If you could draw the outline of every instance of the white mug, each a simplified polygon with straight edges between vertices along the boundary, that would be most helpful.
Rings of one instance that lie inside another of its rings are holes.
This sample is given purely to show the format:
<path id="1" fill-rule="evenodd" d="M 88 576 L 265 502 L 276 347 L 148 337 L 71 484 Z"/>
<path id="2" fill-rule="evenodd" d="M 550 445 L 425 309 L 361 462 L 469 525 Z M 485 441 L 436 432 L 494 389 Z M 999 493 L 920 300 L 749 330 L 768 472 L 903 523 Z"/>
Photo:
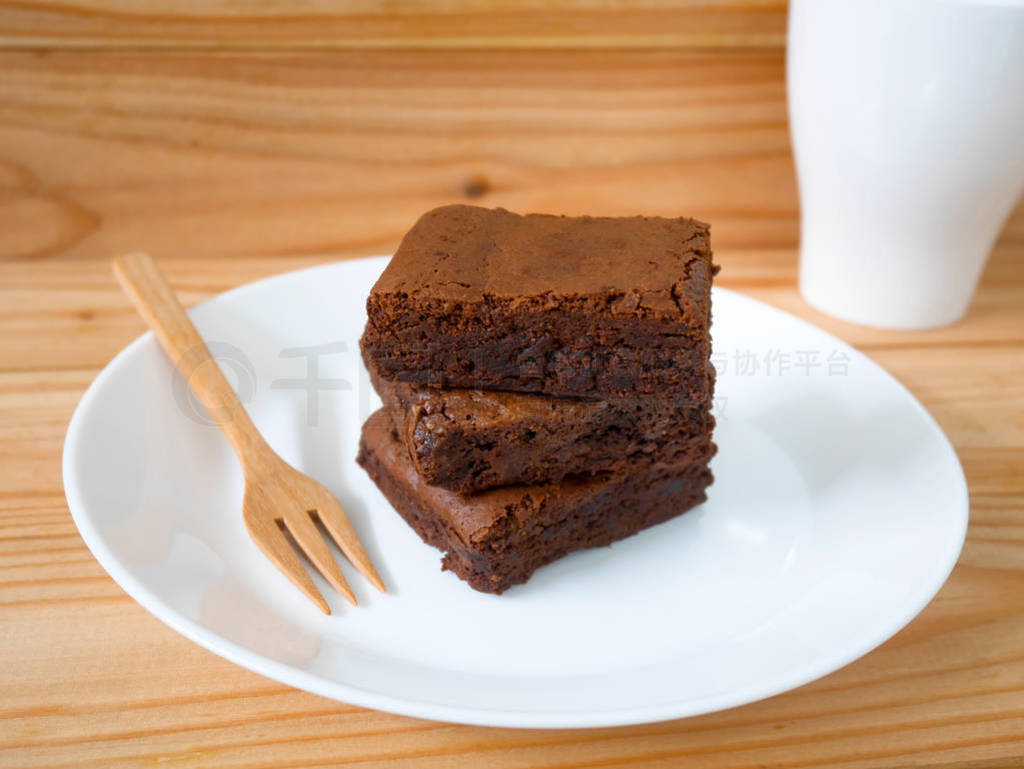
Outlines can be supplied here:
<path id="1" fill-rule="evenodd" d="M 801 205 L 800 288 L 808 303 L 841 319 L 879 327 L 924 328 L 954 323 L 966 312 L 991 246 L 1024 188 L 1024 0 L 792 0 L 790 5 L 787 69 L 789 110 Z"/>

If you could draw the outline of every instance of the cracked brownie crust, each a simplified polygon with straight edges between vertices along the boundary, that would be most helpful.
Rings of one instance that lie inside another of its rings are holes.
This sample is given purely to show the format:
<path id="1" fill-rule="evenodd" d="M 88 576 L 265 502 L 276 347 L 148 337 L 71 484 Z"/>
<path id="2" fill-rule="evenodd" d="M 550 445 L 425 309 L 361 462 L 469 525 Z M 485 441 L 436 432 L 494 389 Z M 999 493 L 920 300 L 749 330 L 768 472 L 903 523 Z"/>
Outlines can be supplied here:
<path id="1" fill-rule="evenodd" d="M 385 378 L 449 388 L 476 388 L 593 397 L 668 393 L 702 404 L 711 397 L 704 369 L 710 353 L 710 285 L 713 272 L 708 226 L 693 219 L 569 217 L 514 213 L 453 204 L 426 213 L 407 234 L 367 301 L 368 323 L 361 342 L 366 361 Z"/>

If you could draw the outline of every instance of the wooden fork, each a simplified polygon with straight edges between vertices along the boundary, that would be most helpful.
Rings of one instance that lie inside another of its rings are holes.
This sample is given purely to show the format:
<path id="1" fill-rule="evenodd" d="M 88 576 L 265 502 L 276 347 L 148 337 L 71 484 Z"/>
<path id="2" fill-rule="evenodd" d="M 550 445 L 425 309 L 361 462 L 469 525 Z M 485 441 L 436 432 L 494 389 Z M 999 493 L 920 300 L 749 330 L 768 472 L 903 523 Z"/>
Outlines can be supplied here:
<path id="1" fill-rule="evenodd" d="M 243 517 L 250 536 L 272 563 L 327 615 L 331 610 L 287 540 L 285 529 L 329 584 L 356 605 L 356 599 L 314 522 L 317 517 L 351 563 L 382 593 L 385 588 L 340 504 L 322 485 L 290 466 L 274 452 L 259 433 L 154 261 L 145 253 L 133 253 L 114 259 L 114 272 L 123 290 L 127 293 L 172 361 L 234 448 L 243 468 L 245 482 Z"/>

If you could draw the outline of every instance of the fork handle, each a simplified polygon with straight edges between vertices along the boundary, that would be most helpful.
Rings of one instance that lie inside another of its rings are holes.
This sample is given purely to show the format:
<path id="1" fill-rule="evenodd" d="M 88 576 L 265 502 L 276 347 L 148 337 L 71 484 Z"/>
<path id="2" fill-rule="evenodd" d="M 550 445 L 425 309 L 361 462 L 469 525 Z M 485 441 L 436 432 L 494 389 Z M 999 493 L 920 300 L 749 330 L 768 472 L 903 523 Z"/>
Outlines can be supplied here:
<path id="1" fill-rule="evenodd" d="M 168 283 L 152 258 L 146 253 L 136 252 L 114 258 L 113 271 L 122 288 L 132 301 L 179 372 L 207 410 L 210 416 L 228 439 L 244 465 L 258 457 L 264 457 L 269 448 L 255 426 Z"/>

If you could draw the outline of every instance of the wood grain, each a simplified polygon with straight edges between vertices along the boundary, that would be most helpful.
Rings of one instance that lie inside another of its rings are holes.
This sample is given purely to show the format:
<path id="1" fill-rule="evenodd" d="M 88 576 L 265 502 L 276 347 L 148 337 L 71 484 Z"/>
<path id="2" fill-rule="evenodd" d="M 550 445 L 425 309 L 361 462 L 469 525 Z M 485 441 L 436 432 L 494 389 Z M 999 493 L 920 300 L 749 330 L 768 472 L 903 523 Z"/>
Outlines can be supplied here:
<path id="1" fill-rule="evenodd" d="M 462 199 L 520 210 L 605 214 L 685 214 L 713 222 L 716 247 L 793 247 L 797 238 L 796 188 L 788 140 L 781 54 L 717 54 L 685 52 L 459 53 L 216 54 L 110 53 L 0 54 L 0 234 L 0 258 L 93 257 L 144 248 L 159 256 L 271 256 L 328 253 L 386 253 L 423 210 Z M 1024 242 L 1024 209 L 1018 209 L 1007 235 Z"/>
<path id="2" fill-rule="evenodd" d="M 247 531 L 267 559 L 325 614 L 332 614 L 329 606 L 298 556 L 301 552 L 334 590 L 356 605 L 357 600 L 316 524 L 318 520 L 350 563 L 382 593 L 385 587 L 339 501 L 321 484 L 284 461 L 265 440 L 247 412 L 169 283 L 151 256 L 143 251 L 114 257 L 113 271 L 123 291 L 127 294 L 182 377 L 234 449 L 246 480 L 241 511 Z"/>
<path id="3" fill-rule="evenodd" d="M 387 2 L 379 0 L 333 3 L 320 0 L 264 0 L 260 2 L 229 0 L 205 0 L 201 3 L 183 3 L 172 0 L 97 0 L 93 2 L 23 0 L 0 2 L 0 49 L 65 48 L 270 49 L 444 49 L 643 48 L 783 46 L 787 8 L 784 0 L 603 0 L 490 0 L 484 3 L 465 0 Z"/>
<path id="4" fill-rule="evenodd" d="M 41 328 L 36 340 L 80 335 L 86 340 L 73 367 L 55 370 L 44 353 L 30 366 L 0 372 L 0 430 L 4 464 L 0 479 L 0 617 L 11 630 L 0 636 L 6 683 L 0 718 L 0 765 L 21 767 L 142 766 L 163 762 L 209 767 L 358 766 L 474 767 L 668 766 L 721 767 L 954 767 L 1013 766 L 1024 754 L 1024 394 L 1024 323 L 998 344 L 984 341 L 988 313 L 974 313 L 959 326 L 890 339 L 890 334 L 829 322 L 823 324 L 853 340 L 909 386 L 937 418 L 962 456 L 971 492 L 972 518 L 966 547 L 951 580 L 920 617 L 882 648 L 824 680 L 761 703 L 705 717 L 642 727 L 580 732 L 515 731 L 441 725 L 361 710 L 289 690 L 241 670 L 193 646 L 151 618 L 104 576 L 76 535 L 60 492 L 59 455 L 66 419 L 97 368 L 144 327 L 120 296 L 103 261 L 77 260 L 62 263 L 6 265 L 0 305 L 21 291 L 54 308 L 24 320 L 21 329 Z M 817 322 L 822 318 L 797 300 L 792 285 L 793 252 L 723 251 L 723 284 L 783 305 Z M 269 258 L 256 260 L 171 260 L 167 272 L 190 303 L 247 280 L 324 259 Z M 983 285 L 979 305 L 1004 291 L 1024 299 L 1019 250 L 1002 247 L 989 271 L 1000 278 Z M 4 361 L 19 344 L 14 333 L 0 336 Z"/>
<path id="5" fill-rule="evenodd" d="M 396 21 L 377 3 L 357 5 L 358 24 L 314 2 L 296 2 L 292 21 L 278 1 L 250 5 L 241 19 L 235 3 L 0 3 L 0 114 L 0 673 L 0 767 L 481 767 L 790 767 L 975 769 L 1024 766 L 1024 207 L 1018 207 L 997 244 L 975 303 L 963 323 L 931 332 L 881 332 L 845 324 L 809 309 L 795 290 L 797 210 L 786 126 L 782 50 L 746 49 L 758 37 L 723 37 L 722 50 L 649 50 L 662 36 L 682 34 L 667 20 L 718 14 L 761 31 L 762 13 L 782 30 L 777 3 L 646 3 L 631 23 L 618 3 L 555 3 L 552 26 L 523 48 L 552 48 L 559 37 L 599 46 L 594 18 L 619 42 L 632 38 L 637 50 L 497 50 L 526 27 L 488 28 L 487 17 L 450 2 L 439 11 L 395 3 Z M 972 499 L 968 540 L 952 577 L 926 611 L 881 648 L 825 679 L 761 703 L 684 721 L 597 731 L 517 731 L 436 724 L 345 706 L 275 684 L 205 652 L 150 617 L 103 573 L 77 535 L 63 498 L 59 462 L 64 431 L 78 398 L 101 367 L 144 328 L 110 277 L 108 258 L 139 247 L 156 252 L 181 298 L 189 305 L 250 280 L 347 256 L 387 252 L 423 209 L 455 200 L 570 213 L 687 213 L 711 220 L 723 284 L 806 318 L 856 345 L 903 381 L 943 425 L 964 464 Z M 412 49 L 462 8 L 460 51 L 354 51 L 345 35 Z M 204 48 L 219 35 L 225 47 L 262 46 L 267 50 L 185 53 L 177 48 Z M 510 1 L 499 7 L 525 25 L 528 14 Z M 328 39 L 335 52 L 310 51 Z"/>
<path id="6" fill-rule="evenodd" d="M 179 54 L 0 54 L 0 169 L 8 187 L 0 213 L 11 225 L 0 230 L 0 258 L 91 257 L 143 247 L 158 256 L 285 255 L 334 252 L 381 253 L 393 246 L 422 210 L 447 201 L 466 200 L 518 209 L 592 213 L 685 212 L 713 221 L 718 245 L 793 245 L 796 237 L 796 205 L 786 126 L 781 54 L 585 53 L 212 54 L 201 58 Z"/>

